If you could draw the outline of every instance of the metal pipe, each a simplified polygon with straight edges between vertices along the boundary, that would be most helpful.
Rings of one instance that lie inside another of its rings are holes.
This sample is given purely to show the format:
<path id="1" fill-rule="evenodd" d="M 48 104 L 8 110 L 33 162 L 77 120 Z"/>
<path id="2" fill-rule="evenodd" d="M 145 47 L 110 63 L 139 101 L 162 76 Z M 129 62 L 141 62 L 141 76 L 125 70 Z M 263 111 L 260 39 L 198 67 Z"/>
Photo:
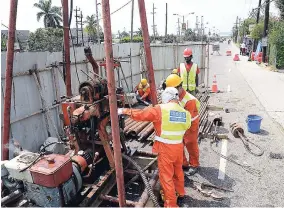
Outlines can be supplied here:
<path id="1" fill-rule="evenodd" d="M 134 137 L 136 137 L 139 133 L 144 128 L 148 125 L 148 122 L 143 122 L 135 128 L 131 130 L 128 134 Z"/>
<path id="2" fill-rule="evenodd" d="M 107 76 L 108 86 L 109 102 L 110 110 L 111 124 L 113 141 L 113 145 L 115 164 L 117 187 L 119 202 L 120 207 L 125 207 L 126 203 L 125 197 L 124 178 L 122 161 L 121 148 L 120 135 L 119 128 L 118 123 L 119 125 L 117 110 L 117 103 L 115 87 L 115 81 L 114 72 L 113 59 L 112 38 L 110 13 L 109 0 L 102 0 L 103 26 L 104 24 L 104 39 L 105 45 L 104 43 L 106 58 L 106 62 Z"/>
<path id="3" fill-rule="evenodd" d="M 1 199 L 1 206 L 3 206 L 15 200 L 21 196 L 22 196 L 22 191 L 21 191 L 18 189 L 16 190 L 10 194 L 6 196 Z"/>
<path id="4" fill-rule="evenodd" d="M 140 17 L 142 31 L 144 47 L 146 58 L 146 63 L 148 74 L 149 81 L 151 92 L 151 100 L 153 105 L 154 105 L 158 104 L 157 97 L 156 87 L 154 73 L 152 58 L 150 45 L 150 41 L 148 29 L 147 19 L 146 15 L 145 2 L 144 0 L 138 0 L 138 2 Z"/>
<path id="5" fill-rule="evenodd" d="M 69 20 L 68 13 L 69 15 L 68 8 L 68 0 L 64 0 L 62 1 L 63 11 L 63 19 L 64 45 L 65 54 L 66 78 L 65 83 L 66 87 L 66 91 L 67 97 L 71 97 L 72 95 L 71 80 L 70 61 L 70 51 L 69 32 Z"/>
<path id="6" fill-rule="evenodd" d="M 114 197 L 109 195 L 105 195 L 101 194 L 99 198 L 102 200 L 107 201 L 114 203 L 119 203 L 119 201 L 117 197 Z M 126 200 L 126 205 L 130 207 L 134 207 L 136 206 L 136 202 L 130 200 Z"/>
<path id="7" fill-rule="evenodd" d="M 10 3 L 9 30 L 8 28 L 8 43 L 7 47 L 6 64 L 5 86 L 4 105 L 4 116 L 3 114 L 4 120 L 3 136 L 2 143 L 2 160 L 7 160 L 9 157 L 9 150 L 7 146 L 9 144 L 10 134 L 10 122 L 11 102 L 12 84 L 13 70 L 14 52 L 15 32 L 16 28 L 17 8 L 18 4 L 18 0 L 11 0 Z"/>
<path id="8" fill-rule="evenodd" d="M 97 63 L 92 55 L 92 52 L 90 47 L 86 47 L 85 49 L 84 47 L 84 52 L 86 57 L 92 66 L 93 70 L 95 74 L 99 74 L 99 67 Z"/>

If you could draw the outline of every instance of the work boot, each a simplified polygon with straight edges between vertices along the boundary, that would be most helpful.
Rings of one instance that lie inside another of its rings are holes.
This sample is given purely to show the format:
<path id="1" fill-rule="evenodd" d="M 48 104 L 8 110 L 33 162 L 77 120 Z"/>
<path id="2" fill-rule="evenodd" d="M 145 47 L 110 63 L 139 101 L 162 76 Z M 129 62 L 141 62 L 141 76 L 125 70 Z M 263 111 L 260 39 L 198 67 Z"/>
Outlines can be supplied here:
<path id="1" fill-rule="evenodd" d="M 188 171 L 190 167 L 189 165 L 183 165 L 182 168 L 184 171 Z"/>
<path id="2" fill-rule="evenodd" d="M 189 167 L 189 170 L 185 172 L 185 174 L 191 176 L 197 173 L 199 169 L 199 167 Z"/>
<path id="3" fill-rule="evenodd" d="M 186 197 L 182 196 L 179 196 L 177 199 L 177 205 L 180 207 L 182 207 L 184 203 L 184 198 Z"/>

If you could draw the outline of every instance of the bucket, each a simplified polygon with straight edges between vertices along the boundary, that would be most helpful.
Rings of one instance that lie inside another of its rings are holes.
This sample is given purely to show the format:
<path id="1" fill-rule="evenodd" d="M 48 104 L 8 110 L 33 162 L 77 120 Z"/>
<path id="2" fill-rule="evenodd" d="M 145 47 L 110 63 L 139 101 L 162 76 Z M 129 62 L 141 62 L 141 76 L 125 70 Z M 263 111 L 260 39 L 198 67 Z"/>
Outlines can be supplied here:
<path id="1" fill-rule="evenodd" d="M 257 115 L 248 115 L 246 120 L 247 124 L 248 131 L 252 133 L 256 133 L 260 132 L 260 128 L 262 119 L 263 118 Z"/>

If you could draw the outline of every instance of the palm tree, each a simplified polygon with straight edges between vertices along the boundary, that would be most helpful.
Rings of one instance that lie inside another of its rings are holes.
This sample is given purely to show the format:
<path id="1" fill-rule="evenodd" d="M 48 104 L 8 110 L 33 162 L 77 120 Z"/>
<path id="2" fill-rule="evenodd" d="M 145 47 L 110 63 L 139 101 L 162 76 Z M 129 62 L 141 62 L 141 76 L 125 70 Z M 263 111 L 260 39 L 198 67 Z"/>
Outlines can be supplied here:
<path id="1" fill-rule="evenodd" d="M 40 20 L 43 16 L 44 22 L 44 26 L 45 28 L 50 27 L 56 28 L 61 27 L 62 17 L 61 11 L 61 7 L 53 6 L 52 5 L 52 0 L 39 0 L 39 3 L 35 3 L 34 6 L 35 7 L 41 10 L 37 14 L 37 21 L 41 21 Z"/>
<path id="2" fill-rule="evenodd" d="M 94 40 L 97 38 L 97 22 L 95 18 L 95 15 L 94 14 L 90 16 L 87 16 L 85 21 L 84 22 L 86 25 L 86 30 L 90 37 Z M 102 29 L 99 25 L 99 35 L 102 31 Z"/>

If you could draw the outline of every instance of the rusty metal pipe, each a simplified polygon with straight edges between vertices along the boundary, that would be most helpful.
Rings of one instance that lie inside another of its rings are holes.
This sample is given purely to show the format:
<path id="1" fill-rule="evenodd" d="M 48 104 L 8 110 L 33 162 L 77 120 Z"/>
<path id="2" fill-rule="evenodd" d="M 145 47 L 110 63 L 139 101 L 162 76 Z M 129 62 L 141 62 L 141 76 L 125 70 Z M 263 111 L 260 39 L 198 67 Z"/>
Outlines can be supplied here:
<path id="1" fill-rule="evenodd" d="M 127 124 L 132 121 L 134 121 L 130 118 L 126 118 L 128 119 L 125 119 L 125 124 Z"/>
<path id="2" fill-rule="evenodd" d="M 143 128 L 145 128 L 148 124 L 148 122 L 143 122 L 135 128 L 131 130 L 128 134 L 134 137 L 136 137 Z"/>
<path id="3" fill-rule="evenodd" d="M 62 1 L 63 13 L 63 23 L 64 41 L 65 58 L 66 70 L 66 81 L 65 79 L 66 91 L 67 97 L 71 97 L 72 95 L 71 83 L 71 79 L 70 60 L 70 51 L 69 32 L 69 13 L 68 4 L 68 0 L 64 0 Z"/>
<path id="4" fill-rule="evenodd" d="M 130 132 L 131 131 L 139 126 L 142 122 L 138 122 L 136 123 L 128 129 L 125 133 L 125 134 L 129 134 Z"/>
<path id="5" fill-rule="evenodd" d="M 146 56 L 146 63 L 149 81 L 151 92 L 151 100 L 153 105 L 154 105 L 158 104 L 157 97 L 156 87 L 154 73 L 152 58 L 150 45 L 150 41 L 148 29 L 147 19 L 145 5 L 145 1 L 143 0 L 138 0 L 139 11 L 140 15 L 140 19 L 142 31 L 144 47 L 145 52 Z"/>
<path id="6" fill-rule="evenodd" d="M 158 155 L 158 154 L 150 152 L 139 150 L 136 151 L 139 156 L 155 157 L 159 156 Z"/>
<path id="7" fill-rule="evenodd" d="M 140 132 L 139 132 L 138 136 L 139 136 L 144 133 L 147 129 L 151 127 L 152 123 L 148 123 L 146 127 Z"/>
<path id="8" fill-rule="evenodd" d="M 145 138 L 151 134 L 152 132 L 153 134 L 154 128 L 154 127 L 152 123 L 147 127 L 146 127 L 144 131 L 138 135 L 141 139 Z"/>
<path id="9" fill-rule="evenodd" d="M 86 57 L 92 66 L 93 70 L 93 71 L 95 74 L 99 74 L 99 67 L 97 63 L 94 58 L 93 58 L 91 49 L 90 47 L 86 47 L 85 49 L 84 47 L 84 52 Z"/>
<path id="10" fill-rule="evenodd" d="M 114 203 L 119 203 L 119 201 L 117 197 L 110 196 L 108 195 L 101 194 L 99 198 L 102 200 L 107 201 Z M 137 206 L 136 205 L 136 202 L 130 200 L 126 200 L 126 206 L 133 207 Z"/>
<path id="11" fill-rule="evenodd" d="M 126 125 L 124 129 L 124 133 L 129 130 L 132 126 L 136 125 L 138 122 L 133 120 L 133 121 Z"/>
<path id="12" fill-rule="evenodd" d="M 109 104 L 110 108 L 111 124 L 113 141 L 113 145 L 115 164 L 117 187 L 119 202 L 119 207 L 125 207 L 126 203 L 125 197 L 124 178 L 122 160 L 121 150 L 120 133 L 118 124 L 119 124 L 118 118 L 117 107 L 117 101 L 115 87 L 115 82 L 113 60 L 112 38 L 110 13 L 109 0 L 102 0 L 101 4 L 102 4 L 103 23 L 104 33 L 104 43 L 106 59 L 107 78 L 108 84 Z"/>
<path id="13" fill-rule="evenodd" d="M 2 160 L 6 160 L 9 159 L 9 150 L 7 146 L 8 144 L 9 146 L 10 132 L 10 126 L 11 98 L 12 84 L 13 74 L 13 70 L 14 52 L 15 32 L 16 28 L 17 8 L 18 4 L 18 0 L 11 0 L 10 3 L 9 25 L 8 32 L 8 41 L 6 57 L 6 65 L 5 84 L 4 105 L 4 115 L 3 113 L 4 121 L 3 129 L 2 148 Z"/>
<path id="14" fill-rule="evenodd" d="M 147 190 L 146 187 L 142 194 L 140 199 L 136 205 L 135 207 L 144 207 L 147 202 L 149 198 L 149 195 Z M 153 176 L 151 178 L 149 182 L 149 183 L 152 188 L 156 185 L 158 178 L 158 171 L 155 171 Z"/>

